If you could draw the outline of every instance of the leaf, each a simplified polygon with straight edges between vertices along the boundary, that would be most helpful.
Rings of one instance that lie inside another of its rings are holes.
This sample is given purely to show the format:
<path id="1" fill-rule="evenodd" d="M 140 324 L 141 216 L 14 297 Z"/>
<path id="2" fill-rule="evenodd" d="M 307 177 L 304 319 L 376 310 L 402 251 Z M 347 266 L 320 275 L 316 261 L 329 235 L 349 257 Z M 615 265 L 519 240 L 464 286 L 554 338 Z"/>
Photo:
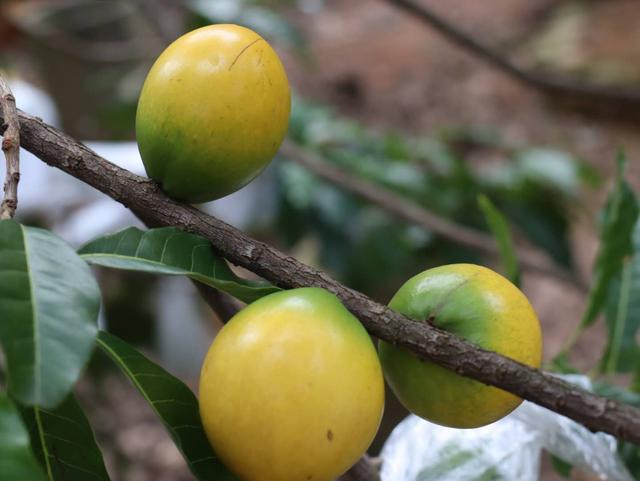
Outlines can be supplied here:
<path id="1" fill-rule="evenodd" d="M 630 389 L 635 393 L 640 393 L 640 359 L 636 359 L 636 362 L 634 368 L 634 374 L 631 382 Z"/>
<path id="2" fill-rule="evenodd" d="M 568 463 L 562 459 L 552 454 L 550 454 L 551 463 L 554 469 L 558 474 L 564 478 L 569 478 L 572 470 L 572 464 Z"/>
<path id="3" fill-rule="evenodd" d="M 97 320 L 100 303 L 100 291 L 90 269 L 64 241 L 46 230 L 22 226 L 13 220 L 0 221 L 0 338 L 6 358 L 9 393 L 23 404 L 53 407 L 66 397 L 90 356 L 97 331 Z"/>
<path id="4" fill-rule="evenodd" d="M 640 393 L 625 389 L 615 385 L 602 382 L 595 382 L 593 388 L 594 392 L 598 395 L 618 401 L 620 403 L 627 404 L 640 409 Z"/>
<path id="5" fill-rule="evenodd" d="M 602 371 L 607 373 L 632 371 L 640 356 L 640 349 L 636 337 L 640 324 L 640 222 L 637 222 L 633 233 L 634 256 L 624 262 L 622 273 L 617 275 L 611 283 L 605 307 L 605 316 L 608 333 L 608 343 L 603 357 L 600 364 Z"/>
<path id="6" fill-rule="evenodd" d="M 36 459 L 31 450 L 29 442 L 29 435 L 16 408 L 6 394 L 0 392 L 0 480 L 5 481 L 47 481 Z"/>
<path id="7" fill-rule="evenodd" d="M 594 384 L 594 392 L 598 395 L 613 399 L 621 403 L 627 404 L 640 409 L 640 393 L 627 390 L 615 385 L 600 382 Z M 620 456 L 629 470 L 636 479 L 640 479 L 640 447 L 632 443 L 618 441 L 618 452 Z"/>
<path id="8" fill-rule="evenodd" d="M 604 213 L 600 237 L 601 244 L 594 270 L 594 282 L 589 297 L 587 308 L 581 322 L 581 328 L 591 325 L 604 306 L 606 301 L 609 285 L 613 278 L 621 271 L 624 258 L 633 254 L 632 241 L 632 232 L 638 216 L 638 207 L 636 198 L 630 186 L 624 179 L 625 158 L 621 153 L 618 159 L 618 168 L 617 179 L 615 187 L 609 195 Z"/>
<path id="9" fill-rule="evenodd" d="M 185 232 L 173 227 L 160 228 L 144 231 L 131 227 L 117 233 L 99 238 L 83 246 L 79 251 L 82 258 L 91 263 L 112 268 L 148 272 L 157 274 L 184 275 L 225 292 L 247 303 L 251 302 L 280 289 L 264 281 L 250 281 L 239 278 L 230 269 L 224 260 L 215 255 L 211 245 L 207 240 L 199 236 Z"/>
<path id="10" fill-rule="evenodd" d="M 506 219 L 490 200 L 487 196 L 481 194 L 478 198 L 478 204 L 492 233 L 498 244 L 501 258 L 507 278 L 513 282 L 516 286 L 520 286 L 520 277 L 517 254 L 515 248 Z"/>
<path id="11" fill-rule="evenodd" d="M 198 401 L 190 389 L 179 380 L 141 354 L 135 349 L 116 337 L 102 331 L 98 337 L 98 345 L 103 352 L 108 355 L 129 379 L 143 396 L 165 425 L 178 448 L 182 453 L 192 473 L 201 481 L 231 481 L 236 479 L 222 464 L 216 457 L 208 441 L 200 420 Z"/>
<path id="12" fill-rule="evenodd" d="M 29 430 L 32 445 L 41 465 L 45 466 L 50 481 L 109 481 L 109 476 L 106 470 L 102 456 L 89 423 L 74 395 L 70 394 L 62 403 L 53 410 L 49 410 L 35 406 L 22 408 L 22 417 Z"/>
<path id="13" fill-rule="evenodd" d="M 561 352 L 549 362 L 545 369 L 554 372 L 564 374 L 580 374 L 580 371 L 573 366 L 569 360 L 566 352 Z"/>

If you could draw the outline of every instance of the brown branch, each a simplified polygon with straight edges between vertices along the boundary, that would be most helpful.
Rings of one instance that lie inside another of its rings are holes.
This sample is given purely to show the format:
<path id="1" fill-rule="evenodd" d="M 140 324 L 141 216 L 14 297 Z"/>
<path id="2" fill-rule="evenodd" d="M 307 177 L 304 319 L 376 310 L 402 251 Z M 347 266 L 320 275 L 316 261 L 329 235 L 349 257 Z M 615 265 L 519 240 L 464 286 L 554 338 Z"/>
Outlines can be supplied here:
<path id="1" fill-rule="evenodd" d="M 205 237 L 219 253 L 231 262 L 244 267 L 283 288 L 314 286 L 324 288 L 332 292 L 357 316 L 372 335 L 408 349 L 423 359 L 427 359 L 459 374 L 502 389 L 573 419 L 594 431 L 602 431 L 640 445 L 640 410 L 588 392 L 552 376 L 495 353 L 484 350 L 450 333 L 438 329 L 426 323 L 416 322 L 331 279 L 328 275 L 302 263 L 264 243 L 254 240 L 235 228 L 190 206 L 185 205 L 169 198 L 154 182 L 136 175 L 105 160 L 82 144 L 36 118 L 20 112 L 21 133 L 23 146 L 46 163 L 63 171 L 94 187 L 156 225 L 176 226 Z"/>
<path id="2" fill-rule="evenodd" d="M 499 52 L 469 35 L 448 22 L 427 7 L 413 0 L 383 0 L 388 3 L 403 10 L 424 23 L 434 28 L 450 41 L 471 52 L 490 64 L 524 84 L 548 94 L 558 94 L 568 97 L 596 101 L 605 104 L 628 108 L 640 104 L 640 89 L 611 86 L 611 87 L 580 82 L 567 77 L 547 72 L 533 71 L 522 68 Z"/>
<path id="3" fill-rule="evenodd" d="M 0 108 L 4 117 L 2 147 L 6 160 L 6 176 L 4 186 L 4 199 L 0 205 L 0 219 L 6 219 L 14 217 L 18 202 L 17 190 L 20 177 L 19 166 L 20 138 L 20 128 L 16 106 L 15 99 L 8 85 L 2 75 L 0 75 Z"/>
<path id="4" fill-rule="evenodd" d="M 494 257 L 500 257 L 500 252 L 494 238 L 482 232 L 453 222 L 429 211 L 423 207 L 383 187 L 360 178 L 339 167 L 324 160 L 314 153 L 299 146 L 290 140 L 285 140 L 281 150 L 285 157 L 297 163 L 322 178 L 371 203 L 397 217 L 420 226 L 456 243 L 479 250 Z M 530 248 L 519 246 L 518 251 L 518 260 L 521 266 L 529 270 L 554 277 L 577 286 L 584 291 L 588 290 L 588 286 L 570 272 L 555 266 L 543 252 Z"/>
<path id="5" fill-rule="evenodd" d="M 193 282 L 201 296 L 209 306 L 216 314 L 222 323 L 228 322 L 242 307 L 240 303 L 236 299 L 221 291 L 212 287 L 196 281 Z"/>

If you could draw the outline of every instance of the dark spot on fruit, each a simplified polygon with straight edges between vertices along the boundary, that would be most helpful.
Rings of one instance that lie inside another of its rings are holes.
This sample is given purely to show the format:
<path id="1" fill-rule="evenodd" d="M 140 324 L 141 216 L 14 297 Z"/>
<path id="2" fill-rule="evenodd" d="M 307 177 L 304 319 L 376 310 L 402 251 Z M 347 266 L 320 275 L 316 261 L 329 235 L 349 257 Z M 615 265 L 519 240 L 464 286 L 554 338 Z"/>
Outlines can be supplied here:
<path id="1" fill-rule="evenodd" d="M 312 475 L 308 475 L 306 479 L 309 480 L 313 479 L 312 478 Z"/>
<path id="2" fill-rule="evenodd" d="M 330 441 L 332 441 L 334 436 L 332 431 L 330 428 L 327 432 L 327 439 Z"/>

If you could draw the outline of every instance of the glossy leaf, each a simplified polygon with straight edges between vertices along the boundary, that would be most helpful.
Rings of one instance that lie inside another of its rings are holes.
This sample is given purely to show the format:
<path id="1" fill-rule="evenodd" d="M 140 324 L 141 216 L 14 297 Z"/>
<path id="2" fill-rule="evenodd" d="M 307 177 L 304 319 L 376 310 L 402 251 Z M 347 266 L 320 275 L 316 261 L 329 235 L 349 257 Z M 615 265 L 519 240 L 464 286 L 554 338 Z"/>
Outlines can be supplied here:
<path id="1" fill-rule="evenodd" d="M 517 255 L 515 247 L 512 239 L 507 221 L 498 209 L 493 204 L 488 197 L 481 194 L 478 198 L 478 204 L 492 233 L 496 240 L 499 248 L 501 260 L 505 270 L 506 277 L 519 287 L 520 284 L 520 275 Z"/>
<path id="2" fill-rule="evenodd" d="M 598 254 L 594 271 L 594 280 L 589 297 L 588 304 L 581 323 L 582 328 L 591 325 L 604 306 L 606 301 L 610 283 L 622 269 L 623 260 L 633 253 L 632 240 L 632 233 L 638 217 L 638 206 L 636 198 L 631 188 L 624 178 L 625 159 L 621 153 L 618 160 L 618 169 L 616 185 L 608 198 L 604 213 L 600 236 L 601 245 Z"/>
<path id="3" fill-rule="evenodd" d="M 49 410 L 35 406 L 22 409 L 22 416 L 29 432 L 33 449 L 42 466 L 46 468 L 49 481 L 109 481 L 109 476 L 106 470 L 102 456 L 89 423 L 74 395 L 70 394 L 56 409 Z"/>
<path id="4" fill-rule="evenodd" d="M 112 268 L 140 271 L 158 274 L 183 275 L 223 291 L 245 302 L 249 303 L 280 289 L 264 281 L 250 281 L 240 278 L 233 273 L 224 260 L 216 256 L 209 242 L 201 237 L 172 227 L 160 228 L 144 231 L 131 227 L 117 233 L 99 238 L 83 246 L 79 251 L 82 258 L 91 263 Z"/>
<path id="5" fill-rule="evenodd" d="M 131 381 L 164 423 L 176 445 L 183 455 L 192 473 L 201 481 L 230 481 L 236 479 L 221 463 L 216 457 L 208 442 L 200 420 L 198 401 L 190 389 L 179 380 L 157 365 L 120 339 L 105 332 L 99 332 L 98 343 L 101 350 L 110 357 L 113 361 Z"/>
<path id="6" fill-rule="evenodd" d="M 100 293 L 96 282 L 87 264 L 60 238 L 45 230 L 23 226 L 12 220 L 0 221 L 0 339 L 6 358 L 9 393 L 23 404 L 51 407 L 62 401 L 69 392 L 90 356 L 97 331 L 97 320 L 100 302 Z"/>
<path id="7" fill-rule="evenodd" d="M 6 394 L 0 392 L 0 481 L 47 481 L 44 474 L 31 450 L 28 431 L 24 425 L 18 411 Z"/>

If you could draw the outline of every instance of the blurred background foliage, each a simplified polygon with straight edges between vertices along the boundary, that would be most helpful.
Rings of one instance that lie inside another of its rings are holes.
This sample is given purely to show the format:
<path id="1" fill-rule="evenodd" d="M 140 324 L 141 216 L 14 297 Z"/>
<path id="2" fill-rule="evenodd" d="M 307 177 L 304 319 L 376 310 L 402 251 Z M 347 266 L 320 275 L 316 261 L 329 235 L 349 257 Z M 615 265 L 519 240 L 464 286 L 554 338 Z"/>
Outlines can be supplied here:
<path id="1" fill-rule="evenodd" d="M 64 0 L 56 1 L 12 0 L 0 4 L 0 65 L 10 76 L 39 86 L 54 101 L 62 128 L 76 138 L 127 142 L 135 139 L 134 120 L 138 93 L 149 67 L 170 38 L 207 23 L 239 23 L 259 31 L 282 53 L 295 89 L 289 139 L 335 165 L 451 221 L 490 233 L 477 197 L 484 194 L 504 217 L 517 244 L 533 246 L 545 252 L 557 265 L 583 276 L 587 272 L 580 242 L 586 225 L 593 252 L 599 251 L 594 280 L 602 269 L 609 273 L 599 291 L 600 330 L 586 342 L 578 367 L 583 370 L 585 362 L 599 382 L 597 390 L 636 405 L 640 388 L 638 330 L 640 323 L 640 229 L 635 218 L 627 218 L 628 229 L 605 229 L 605 225 L 619 226 L 610 205 L 599 216 L 601 231 L 593 220 L 606 191 L 614 198 L 622 184 L 608 186 L 614 170 L 585 158 L 584 150 L 571 148 L 551 135 L 515 135 L 499 123 L 459 121 L 453 114 L 428 130 L 410 119 L 396 126 L 397 112 L 380 122 L 373 107 L 351 115 L 361 98 L 378 100 L 365 85 L 339 73 L 332 87 L 335 97 L 298 81 L 319 72 L 312 25 L 317 15 L 326 15 L 340 3 L 320 0 L 116 1 Z M 261 181 L 274 201 L 267 204 L 245 193 L 221 208 L 233 210 L 246 203 L 250 213 L 240 224 L 245 230 L 292 253 L 303 261 L 320 267 L 342 282 L 385 303 L 406 278 L 429 267 L 451 262 L 471 262 L 501 266 L 481 253 L 399 219 L 320 178 L 285 156 L 279 156 Z M 101 271 L 104 300 L 104 321 L 111 331 L 131 342 L 153 348 L 163 358 L 192 355 L 185 370 L 189 377 L 199 365 L 202 348 L 189 350 L 194 338 L 209 338 L 217 327 L 201 304 L 185 317 L 201 323 L 201 327 L 181 332 L 183 347 L 176 347 L 181 329 L 172 321 L 160 322 L 169 309 L 161 300 L 170 292 L 184 296 L 181 306 L 198 303 L 196 295 L 184 288 L 168 288 L 148 275 Z M 628 65 L 631 56 L 619 54 L 593 28 L 592 9 L 603 9 L 602 2 L 558 1 L 543 15 L 535 16 L 537 30 L 512 46 L 534 65 L 603 83 L 638 84 L 637 70 Z M 564 284 L 543 287 L 541 280 L 525 276 L 523 287 L 541 313 L 551 348 L 546 353 L 556 371 L 576 371 L 576 362 L 565 342 L 587 304 L 586 295 L 579 298 L 568 319 L 546 317 L 558 310 L 543 303 L 548 289 L 573 290 Z M 640 479 L 640 452 L 637 447 L 622 443 L 619 450 L 633 473 Z M 574 129 L 589 148 L 596 134 L 567 122 L 563 113 L 553 120 Z M 21 212 L 24 218 L 55 229 L 57 220 Z M 611 248 L 629 235 L 632 249 L 622 255 Z M 383 434 L 405 413 L 391 409 Z M 583 31 L 588 32 L 590 42 L 603 48 L 584 53 Z M 627 202 L 637 205 L 632 173 Z M 552 110 L 544 102 L 536 100 L 536 108 Z M 584 123 L 592 130 L 593 117 Z M 445 70 L 448 84 L 453 75 Z M 329 106 L 327 99 L 340 99 Z"/>

